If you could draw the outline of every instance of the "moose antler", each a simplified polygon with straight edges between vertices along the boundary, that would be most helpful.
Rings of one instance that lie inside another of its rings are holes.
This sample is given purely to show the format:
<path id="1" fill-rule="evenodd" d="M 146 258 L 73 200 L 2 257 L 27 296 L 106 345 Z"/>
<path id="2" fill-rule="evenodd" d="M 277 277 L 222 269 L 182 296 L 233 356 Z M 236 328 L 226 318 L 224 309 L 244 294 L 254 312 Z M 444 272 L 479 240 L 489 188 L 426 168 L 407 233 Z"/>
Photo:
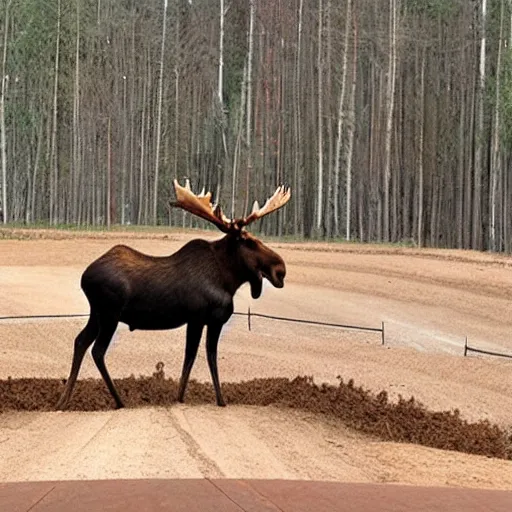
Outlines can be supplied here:
<path id="1" fill-rule="evenodd" d="M 267 200 L 261 209 L 257 201 L 254 202 L 252 211 L 250 215 L 243 219 L 237 220 L 236 222 L 239 227 L 243 227 L 284 206 L 291 198 L 291 192 L 290 188 L 287 189 L 283 186 L 279 186 L 271 197 L 267 199 Z"/>
<path id="2" fill-rule="evenodd" d="M 177 201 L 171 204 L 171 206 L 179 207 L 214 224 L 222 231 L 226 233 L 232 230 L 233 222 L 224 215 L 219 205 L 214 206 L 211 202 L 211 192 L 204 194 L 204 188 L 200 195 L 195 195 L 190 188 L 190 181 L 186 179 L 185 187 L 180 186 L 175 178 L 174 185 Z"/>
<path id="3" fill-rule="evenodd" d="M 291 196 L 291 191 L 283 186 L 279 186 L 274 194 L 266 201 L 261 209 L 257 201 L 254 202 L 252 213 L 248 217 L 237 219 L 228 219 L 222 211 L 219 205 L 214 206 L 211 202 L 211 191 L 205 194 L 204 188 L 200 195 L 195 195 L 190 188 L 190 183 L 187 178 L 185 187 L 180 186 L 175 178 L 174 185 L 177 201 L 172 203 L 170 206 L 179 207 L 214 224 L 222 231 L 226 233 L 241 230 L 246 226 L 260 218 L 284 206 L 289 200 Z"/>

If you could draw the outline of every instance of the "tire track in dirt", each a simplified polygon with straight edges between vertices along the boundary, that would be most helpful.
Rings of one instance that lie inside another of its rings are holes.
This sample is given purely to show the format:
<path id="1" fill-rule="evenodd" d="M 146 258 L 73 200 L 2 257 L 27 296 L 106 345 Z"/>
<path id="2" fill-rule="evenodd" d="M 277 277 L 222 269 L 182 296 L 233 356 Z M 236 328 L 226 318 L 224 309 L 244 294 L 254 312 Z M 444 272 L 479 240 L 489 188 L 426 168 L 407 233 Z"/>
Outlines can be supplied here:
<path id="1" fill-rule="evenodd" d="M 206 478 L 223 478 L 225 475 L 214 461 L 207 456 L 191 433 L 191 429 L 186 414 L 186 409 L 181 410 L 173 408 L 169 412 L 168 416 L 171 424 L 178 434 L 186 447 L 188 453 L 197 463 L 202 476 Z"/>

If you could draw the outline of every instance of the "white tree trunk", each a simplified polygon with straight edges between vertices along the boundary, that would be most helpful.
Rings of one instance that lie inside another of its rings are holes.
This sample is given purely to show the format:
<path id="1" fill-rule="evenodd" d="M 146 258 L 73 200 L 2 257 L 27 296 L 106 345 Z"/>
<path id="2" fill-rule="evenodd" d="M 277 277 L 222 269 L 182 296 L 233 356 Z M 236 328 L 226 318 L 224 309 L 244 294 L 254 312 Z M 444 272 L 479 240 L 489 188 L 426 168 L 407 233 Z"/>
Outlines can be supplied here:
<path id="1" fill-rule="evenodd" d="M 500 176 L 501 167 L 500 164 L 500 109 L 499 109 L 501 89 L 502 48 L 504 9 L 504 1 L 501 0 L 500 17 L 500 23 L 496 72 L 496 89 L 495 94 L 494 125 L 492 137 L 492 148 L 491 167 L 490 171 L 491 175 L 490 214 L 490 221 L 489 246 L 492 251 L 497 251 L 496 236 L 496 228 L 497 210 L 496 206 L 497 194 L 497 188 Z"/>
<path id="2" fill-rule="evenodd" d="M 180 178 L 178 175 L 179 138 L 180 120 L 180 62 L 179 58 L 180 46 L 180 33 L 181 31 L 180 14 L 178 10 L 176 21 L 176 28 L 175 49 L 174 47 L 175 55 L 174 75 L 175 77 L 174 112 L 175 119 L 174 128 L 174 178 Z"/>
<path id="3" fill-rule="evenodd" d="M 223 85 L 224 47 L 224 0 L 220 0 L 220 20 L 219 43 L 219 54 L 218 77 L 218 97 L 222 112 L 224 107 L 223 102 Z"/>
<path id="4" fill-rule="evenodd" d="M 29 221 L 34 223 L 36 213 L 35 209 L 36 203 L 36 190 L 37 178 L 40 162 L 42 150 L 43 134 L 43 123 L 41 120 L 37 136 L 37 143 L 35 160 L 33 170 L 31 185 L 31 213 Z"/>
<path id="5" fill-rule="evenodd" d="M 111 153 L 111 119 L 109 116 L 108 120 L 107 139 L 107 169 L 106 180 L 107 184 L 106 199 L 106 219 L 107 229 L 110 229 L 111 225 L 112 188 L 112 184 Z"/>
<path id="6" fill-rule="evenodd" d="M 144 188 L 144 178 L 145 156 L 146 143 L 145 139 L 146 113 L 147 78 L 146 77 L 142 87 L 142 110 L 140 128 L 140 152 L 139 175 L 139 188 L 137 221 L 138 225 L 142 223 Z"/>
<path id="7" fill-rule="evenodd" d="M 80 19 L 79 0 L 76 0 L 76 30 L 77 28 L 75 51 L 75 86 L 73 109 L 73 158 L 72 203 L 71 208 L 73 211 L 73 222 L 79 222 L 78 213 L 79 209 L 78 204 L 80 200 L 79 195 L 80 165 L 80 135 L 79 131 L 80 117 L 80 57 L 79 53 L 80 49 Z"/>
<path id="8" fill-rule="evenodd" d="M 383 206 L 384 236 L 384 241 L 389 241 L 390 237 L 389 220 L 390 220 L 389 201 L 389 193 L 391 177 L 391 146 L 394 106 L 394 102 L 396 79 L 396 63 L 397 59 L 396 44 L 397 12 L 397 2 L 400 0 L 390 0 L 390 21 L 389 44 L 390 50 L 386 96 L 386 108 L 387 115 L 385 133 L 385 152 L 384 175 L 384 202 Z"/>
<path id="9" fill-rule="evenodd" d="M 417 242 L 419 247 L 423 247 L 423 214 L 424 176 L 424 112 L 425 76 L 425 71 L 426 55 L 425 50 L 422 55 L 420 81 L 420 89 L 419 136 L 418 159 L 418 205 L 417 209 L 418 213 L 417 226 Z"/>
<path id="10" fill-rule="evenodd" d="M 302 187 L 301 172 L 301 153 L 300 149 L 301 141 L 301 105 L 300 101 L 301 81 L 301 63 L 302 31 L 303 0 L 299 0 L 299 5 L 297 29 L 297 46 L 295 63 L 294 92 L 294 101 L 295 105 L 294 114 L 294 132 L 295 136 L 294 141 L 294 164 L 293 183 L 295 191 L 295 200 L 293 201 L 294 209 L 294 234 L 302 233 L 303 220 L 303 216 L 299 217 L 300 207 L 302 196 L 301 191 Z"/>
<path id="11" fill-rule="evenodd" d="M 252 101 L 253 82 L 252 84 L 253 69 L 254 39 L 255 0 L 249 0 L 250 16 L 249 21 L 248 44 L 247 69 L 246 121 L 245 140 L 247 151 L 246 185 L 244 202 L 242 215 L 246 216 L 249 205 L 249 190 L 250 176 L 252 168 L 252 112 L 253 108 Z"/>
<path id="12" fill-rule="evenodd" d="M 55 55 L 54 78 L 53 108 L 52 129 L 51 145 L 50 168 L 50 189 L 49 218 L 50 225 L 56 223 L 57 219 L 57 212 L 58 186 L 58 174 L 57 139 L 58 94 L 59 72 L 60 50 L 60 37 L 61 15 L 61 0 L 58 0 L 57 13 L 57 25 L 56 46 Z"/>
<path id="13" fill-rule="evenodd" d="M 231 205 L 231 218 L 235 219 L 236 195 L 236 190 L 238 171 L 240 149 L 242 140 L 243 128 L 243 120 L 245 108 L 247 81 L 247 60 L 244 66 L 243 77 L 241 88 L 241 96 L 238 120 L 236 129 L 237 135 L 233 159 L 232 176 Z"/>
<path id="14" fill-rule="evenodd" d="M 161 137 L 161 128 L 162 108 L 163 86 L 164 62 L 166 35 L 167 15 L 168 0 L 164 0 L 164 7 L 162 31 L 162 36 L 160 62 L 160 68 L 158 92 L 157 123 L 156 139 L 155 158 L 155 164 L 153 198 L 153 204 L 152 221 L 155 226 L 157 223 L 158 198 L 159 178 L 160 153 Z"/>
<path id="15" fill-rule="evenodd" d="M 333 201 L 334 205 L 334 236 L 339 236 L 339 193 L 340 181 L 341 149 L 343 137 L 343 119 L 344 115 L 343 110 L 346 92 L 346 82 L 348 65 L 348 50 L 351 14 L 352 10 L 352 0 L 347 0 L 344 40 L 344 44 L 342 62 L 342 74 L 341 87 L 338 104 L 337 120 L 337 135 L 335 153 L 334 176 L 334 196 Z"/>
<path id="16" fill-rule="evenodd" d="M 319 4 L 318 27 L 318 46 L 317 61 L 318 83 L 318 148 L 317 152 L 318 162 L 317 197 L 316 228 L 318 234 L 320 234 L 323 218 L 323 76 L 322 61 L 323 11 L 323 0 L 318 0 Z"/>
<path id="17" fill-rule="evenodd" d="M 2 75 L 0 95 L 0 131 L 1 135 L 0 142 L 1 168 L 2 172 L 1 177 L 0 212 L 2 215 L 2 220 L 3 224 L 7 223 L 8 214 L 7 193 L 7 160 L 5 114 L 5 98 L 7 86 L 7 72 L 6 67 L 8 32 L 8 11 L 10 4 L 10 0 L 6 4 L 5 10 L 4 29 L 4 35 L 2 61 Z"/>
<path id="18" fill-rule="evenodd" d="M 224 27 L 225 13 L 224 0 L 220 0 L 220 18 L 219 41 L 219 55 L 218 78 L 218 96 L 221 124 L 221 132 L 224 155 L 224 161 L 227 165 L 227 145 L 225 127 L 223 93 L 223 78 L 224 56 Z M 218 174 L 216 191 L 215 196 L 215 200 L 217 203 L 220 199 L 221 189 L 221 167 L 218 165 Z"/>
<path id="19" fill-rule="evenodd" d="M 253 64 L 254 42 L 254 27 L 255 5 L 255 0 L 249 0 L 250 14 L 248 40 L 248 49 L 247 72 L 247 98 L 246 121 L 246 143 L 250 151 L 252 132 L 252 78 Z"/>
<path id="20" fill-rule="evenodd" d="M 477 92 L 477 112 L 475 140 L 475 164 L 473 190 L 473 221 L 472 244 L 472 249 L 481 249 L 481 191 L 483 168 L 483 142 L 482 138 L 484 134 L 484 100 L 486 76 L 486 22 L 487 0 L 482 0 L 481 5 L 481 42 L 480 49 L 479 78 Z"/>
<path id="21" fill-rule="evenodd" d="M 346 240 L 350 240 L 351 236 L 351 214 L 352 182 L 352 167 L 355 127 L 355 99 L 357 80 L 357 25 L 354 26 L 353 69 L 349 108 L 348 139 L 347 161 L 346 192 L 346 196 L 347 200 L 346 205 Z"/>
<path id="22" fill-rule="evenodd" d="M 126 183 L 129 154 L 129 146 L 128 142 L 129 138 L 129 131 L 127 115 L 127 79 L 126 75 L 123 75 L 123 98 L 122 107 L 123 111 L 122 113 L 123 123 L 122 121 L 123 129 L 123 150 L 121 176 L 121 220 L 120 218 L 121 225 L 125 225 L 126 221 Z"/>

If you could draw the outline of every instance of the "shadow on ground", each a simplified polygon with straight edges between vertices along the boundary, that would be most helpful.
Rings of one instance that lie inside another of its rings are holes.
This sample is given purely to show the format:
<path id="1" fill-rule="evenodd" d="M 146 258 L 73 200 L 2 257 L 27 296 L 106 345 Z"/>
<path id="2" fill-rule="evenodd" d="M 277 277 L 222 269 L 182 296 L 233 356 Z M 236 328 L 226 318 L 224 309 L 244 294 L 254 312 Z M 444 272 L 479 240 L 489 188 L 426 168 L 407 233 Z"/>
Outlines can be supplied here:
<path id="1" fill-rule="evenodd" d="M 428 410 L 413 398 L 390 402 L 385 391 L 376 394 L 354 385 L 352 380 L 346 383 L 340 379 L 339 386 L 316 385 L 310 377 L 297 377 L 292 380 L 284 378 L 269 378 L 223 384 L 223 394 L 229 405 L 275 406 L 292 408 L 326 415 L 357 431 L 385 441 L 407 442 L 437 448 L 512 460 L 512 436 L 498 426 L 485 421 L 470 423 L 462 419 L 458 411 L 435 412 Z M 0 380 L 0 412 L 15 411 L 47 411 L 53 409 L 64 388 L 64 380 L 31 378 L 17 379 Z M 116 385 L 127 407 L 154 406 L 170 406 L 177 400 L 178 382 L 164 376 L 163 363 L 158 363 L 156 372 L 150 377 L 131 377 L 116 380 Z M 113 402 L 102 380 L 89 379 L 78 381 L 68 409 L 78 411 L 92 411 L 113 409 Z M 214 403 L 215 397 L 211 384 L 190 381 L 185 401 L 190 404 Z"/>

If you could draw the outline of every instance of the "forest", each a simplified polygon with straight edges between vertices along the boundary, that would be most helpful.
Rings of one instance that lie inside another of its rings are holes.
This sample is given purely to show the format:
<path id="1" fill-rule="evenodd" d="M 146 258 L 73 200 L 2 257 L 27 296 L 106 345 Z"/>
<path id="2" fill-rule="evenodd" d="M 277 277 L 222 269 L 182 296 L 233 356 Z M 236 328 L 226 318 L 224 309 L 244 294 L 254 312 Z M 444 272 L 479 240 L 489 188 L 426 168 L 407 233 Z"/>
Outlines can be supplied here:
<path id="1" fill-rule="evenodd" d="M 195 226 L 201 223 L 168 206 L 173 199 L 172 179 L 189 180 L 194 191 L 210 190 L 228 217 L 247 215 L 255 199 L 262 203 L 281 183 L 292 188 L 292 200 L 280 213 L 262 221 L 257 229 L 265 235 L 391 243 L 510 252 L 512 244 L 512 0 L 144 0 L 0 0 L 0 216 L 3 224 L 100 226 L 129 225 Z"/>

